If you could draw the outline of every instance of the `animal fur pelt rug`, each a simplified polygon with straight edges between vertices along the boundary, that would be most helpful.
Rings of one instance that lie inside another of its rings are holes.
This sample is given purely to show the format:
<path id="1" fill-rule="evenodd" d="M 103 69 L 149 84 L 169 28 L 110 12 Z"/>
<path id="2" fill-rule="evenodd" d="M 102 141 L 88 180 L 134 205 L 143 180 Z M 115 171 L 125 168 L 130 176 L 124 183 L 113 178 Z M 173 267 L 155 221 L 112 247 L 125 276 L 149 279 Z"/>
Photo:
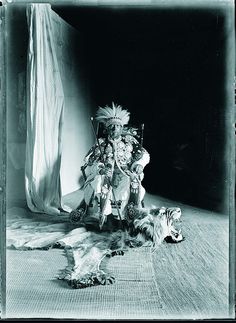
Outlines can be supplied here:
<path id="1" fill-rule="evenodd" d="M 180 229 L 176 229 L 177 223 L 180 222 L 181 214 L 181 209 L 177 207 L 172 207 L 168 208 L 162 207 L 161 208 L 139 209 L 133 208 L 128 217 L 121 222 L 109 215 L 102 230 L 99 229 L 99 224 L 97 219 L 93 217 L 87 217 L 73 228 L 68 216 L 67 221 L 62 219 L 58 222 L 49 224 L 41 221 L 30 220 L 20 219 L 18 221 L 10 220 L 7 227 L 7 247 L 17 249 L 24 250 L 58 248 L 63 248 L 68 261 L 67 267 L 59 273 L 58 278 L 67 282 L 73 288 L 82 288 L 99 285 L 111 284 L 115 282 L 115 278 L 101 268 L 101 263 L 113 256 L 122 255 L 130 249 L 145 246 L 149 246 L 154 252 L 163 241 L 174 243 L 182 242 L 184 239 Z"/>

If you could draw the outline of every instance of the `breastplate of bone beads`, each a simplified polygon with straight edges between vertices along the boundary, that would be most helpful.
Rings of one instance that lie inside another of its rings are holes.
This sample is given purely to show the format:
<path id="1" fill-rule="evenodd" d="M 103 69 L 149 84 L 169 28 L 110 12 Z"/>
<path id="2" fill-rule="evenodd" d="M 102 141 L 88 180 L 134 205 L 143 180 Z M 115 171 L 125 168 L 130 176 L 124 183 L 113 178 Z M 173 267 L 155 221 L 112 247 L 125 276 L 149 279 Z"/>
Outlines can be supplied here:
<path id="1" fill-rule="evenodd" d="M 130 163 L 132 158 L 132 152 L 133 148 L 131 143 L 130 142 L 126 142 L 120 141 L 118 142 L 108 143 L 108 144 L 105 149 L 105 153 L 106 159 L 107 161 L 111 161 L 115 159 L 118 164 L 122 166 L 124 166 Z"/>

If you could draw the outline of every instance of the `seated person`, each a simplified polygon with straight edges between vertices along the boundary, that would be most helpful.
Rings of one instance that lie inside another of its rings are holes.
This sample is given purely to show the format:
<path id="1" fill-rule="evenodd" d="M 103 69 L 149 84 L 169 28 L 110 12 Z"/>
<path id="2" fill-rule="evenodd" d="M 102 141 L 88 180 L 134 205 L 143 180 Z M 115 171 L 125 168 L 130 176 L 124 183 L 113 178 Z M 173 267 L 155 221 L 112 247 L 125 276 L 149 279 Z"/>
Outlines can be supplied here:
<path id="1" fill-rule="evenodd" d="M 98 110 L 96 116 L 96 120 L 104 125 L 106 136 L 98 139 L 96 144 L 89 151 L 85 158 L 85 170 L 86 180 L 83 188 L 84 192 L 84 199 L 78 208 L 76 215 L 78 221 L 78 217 L 94 217 L 98 219 L 100 228 L 101 229 L 106 221 L 108 215 L 112 214 L 120 220 L 126 219 L 127 211 L 127 207 L 132 205 L 136 207 L 141 207 L 145 194 L 145 190 L 141 183 L 144 176 L 143 169 L 149 162 L 150 158 L 149 153 L 145 150 L 134 136 L 127 131 L 128 127 L 123 127 L 128 124 L 130 114 L 127 110 L 123 110 L 121 106 L 113 103 L 112 107 L 106 106 Z M 75 215 L 72 210 L 71 218 L 72 223 Z"/>

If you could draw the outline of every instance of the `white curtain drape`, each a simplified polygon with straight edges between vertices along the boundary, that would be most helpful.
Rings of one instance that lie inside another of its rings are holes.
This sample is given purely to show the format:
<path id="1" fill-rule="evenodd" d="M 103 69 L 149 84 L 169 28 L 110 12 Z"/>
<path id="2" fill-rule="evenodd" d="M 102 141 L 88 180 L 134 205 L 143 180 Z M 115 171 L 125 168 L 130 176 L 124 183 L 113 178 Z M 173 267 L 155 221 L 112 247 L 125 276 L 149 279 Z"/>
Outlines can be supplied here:
<path id="1" fill-rule="evenodd" d="M 25 180 L 27 203 L 31 211 L 50 214 L 59 214 L 62 207 L 61 198 L 60 176 L 61 154 L 61 136 L 64 102 L 64 97 L 62 83 L 59 70 L 52 31 L 52 25 L 50 12 L 51 8 L 49 4 L 30 4 L 27 8 L 27 15 L 29 36 L 27 83 L 27 131 L 26 154 Z"/>

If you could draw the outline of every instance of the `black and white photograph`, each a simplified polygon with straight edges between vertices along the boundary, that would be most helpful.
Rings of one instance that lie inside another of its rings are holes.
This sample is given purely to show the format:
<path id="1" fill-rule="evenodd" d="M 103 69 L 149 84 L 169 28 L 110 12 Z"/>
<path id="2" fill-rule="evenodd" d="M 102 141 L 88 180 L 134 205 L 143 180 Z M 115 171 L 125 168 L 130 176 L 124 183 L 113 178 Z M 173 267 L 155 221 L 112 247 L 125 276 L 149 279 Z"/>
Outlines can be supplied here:
<path id="1" fill-rule="evenodd" d="M 73 0 L 63 1 L 55 0 L 41 1 L 5 0 L 0 8 L 0 35 L 1 101 L 0 112 L 1 134 L 0 142 L 1 276 L 1 319 L 8 320 L 33 319 L 75 320 L 230 320 L 235 318 L 235 35 L 234 1 L 229 0 Z"/>

